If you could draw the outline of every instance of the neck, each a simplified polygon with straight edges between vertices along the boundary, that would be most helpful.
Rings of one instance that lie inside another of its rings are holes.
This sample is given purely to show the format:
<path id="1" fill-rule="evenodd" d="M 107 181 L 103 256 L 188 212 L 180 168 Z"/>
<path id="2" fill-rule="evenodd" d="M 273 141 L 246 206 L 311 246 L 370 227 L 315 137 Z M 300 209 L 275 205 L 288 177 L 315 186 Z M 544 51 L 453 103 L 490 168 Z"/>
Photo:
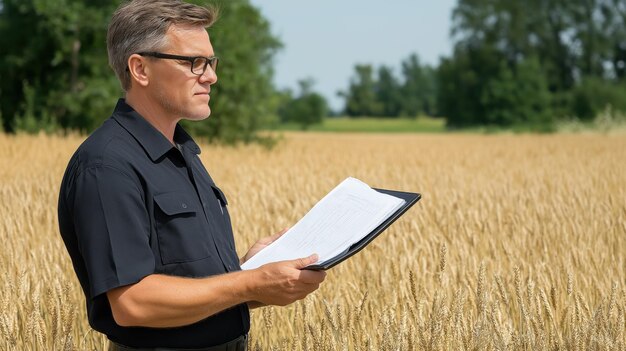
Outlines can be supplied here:
<path id="1" fill-rule="evenodd" d="M 174 133 L 176 124 L 181 119 L 170 115 L 164 110 L 162 106 L 157 103 L 155 103 L 144 94 L 134 91 L 128 91 L 126 95 L 126 103 L 130 106 L 155 128 L 159 131 L 174 145 Z"/>

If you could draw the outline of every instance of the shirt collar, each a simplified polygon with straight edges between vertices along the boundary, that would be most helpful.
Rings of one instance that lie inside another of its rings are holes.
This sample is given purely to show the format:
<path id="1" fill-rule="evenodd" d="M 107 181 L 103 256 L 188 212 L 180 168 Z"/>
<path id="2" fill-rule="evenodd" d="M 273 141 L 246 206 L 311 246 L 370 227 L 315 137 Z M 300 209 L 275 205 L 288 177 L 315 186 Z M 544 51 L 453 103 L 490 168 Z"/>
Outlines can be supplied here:
<path id="1" fill-rule="evenodd" d="M 164 135 L 153 126 L 129 105 L 126 103 L 125 99 L 119 99 L 114 111 L 112 117 L 138 141 L 154 162 L 174 147 Z M 174 141 L 195 154 L 200 154 L 201 151 L 199 147 L 187 132 L 177 123 L 175 130 L 174 137 Z"/>

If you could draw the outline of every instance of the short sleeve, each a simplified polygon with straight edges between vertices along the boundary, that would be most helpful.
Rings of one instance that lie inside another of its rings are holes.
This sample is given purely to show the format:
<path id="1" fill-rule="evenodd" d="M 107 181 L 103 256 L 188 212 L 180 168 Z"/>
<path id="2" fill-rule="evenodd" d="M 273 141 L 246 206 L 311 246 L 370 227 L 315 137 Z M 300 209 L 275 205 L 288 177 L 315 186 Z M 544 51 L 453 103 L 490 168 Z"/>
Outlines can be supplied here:
<path id="1" fill-rule="evenodd" d="M 86 168 L 76 176 L 72 211 L 74 215 L 74 227 L 80 252 L 88 275 L 91 299 L 114 288 L 135 283 L 154 272 L 155 266 L 154 255 L 150 246 L 150 218 L 143 199 L 143 195 L 136 181 L 121 171 L 111 166 L 100 165 Z"/>

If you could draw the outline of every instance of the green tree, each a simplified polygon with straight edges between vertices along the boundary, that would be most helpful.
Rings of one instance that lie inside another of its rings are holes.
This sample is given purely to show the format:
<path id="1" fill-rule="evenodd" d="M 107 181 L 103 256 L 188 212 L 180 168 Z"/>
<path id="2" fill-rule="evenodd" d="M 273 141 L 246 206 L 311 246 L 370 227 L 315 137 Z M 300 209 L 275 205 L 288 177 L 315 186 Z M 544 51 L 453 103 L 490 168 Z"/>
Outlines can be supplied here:
<path id="1" fill-rule="evenodd" d="M 590 45 L 587 46 L 592 57 L 587 60 L 591 61 L 598 60 L 593 64 L 597 65 L 601 63 L 605 70 L 609 70 L 609 75 L 616 80 L 623 82 L 626 77 L 626 2 L 623 0 L 597 0 L 592 8 L 594 10 L 590 13 L 587 5 L 587 18 L 591 17 L 594 26 L 585 26 L 588 30 L 587 37 L 594 37 L 598 38 L 601 54 L 597 56 L 597 52 L 591 51 Z"/>
<path id="2" fill-rule="evenodd" d="M 486 47 L 495 49 L 508 64 L 514 64 L 530 56 L 537 57 L 546 70 L 551 91 L 569 89 L 574 83 L 574 73 L 576 62 L 575 52 L 570 44 L 573 24 L 572 12 L 579 2 L 564 0 L 531 0 L 527 1 L 485 0 L 460 0 L 453 12 L 453 27 L 451 33 L 456 42 L 456 50 L 475 50 Z"/>
<path id="3" fill-rule="evenodd" d="M 29 131 L 52 130 L 58 127 L 86 131 L 92 130 L 110 115 L 116 101 L 123 93 L 112 70 L 108 66 L 105 37 L 109 18 L 122 0 L 1 0 L 0 5 L 0 47 L 4 53 L 0 56 L 0 108 L 5 130 L 13 132 L 20 128 Z M 220 57 L 219 80 L 212 90 L 212 109 L 215 113 L 206 122 L 185 124 L 189 129 L 212 140 L 221 140 L 229 142 L 258 140 L 256 131 L 275 117 L 278 99 L 271 82 L 273 71 L 273 56 L 282 45 L 271 33 L 269 24 L 248 0 L 194 0 L 199 4 L 215 3 L 221 10 L 221 17 L 209 31 L 216 53 Z"/>
<path id="4" fill-rule="evenodd" d="M 401 63 L 404 82 L 401 88 L 401 113 L 413 117 L 419 114 L 426 114 L 432 116 L 436 114 L 436 77 L 435 72 L 431 67 L 421 64 L 417 55 L 413 54 Z"/>
<path id="5" fill-rule="evenodd" d="M 0 46 L 4 52 L 0 59 L 0 92 L 1 112 L 4 117 L 4 126 L 7 131 L 15 131 L 16 127 L 28 126 L 29 130 L 43 128 L 50 130 L 59 127 L 89 130 L 98 125 L 110 112 L 120 91 L 115 77 L 108 68 L 105 41 L 107 19 L 117 5 L 117 1 L 25 0 L 3 0 L 0 9 Z"/>
<path id="6" fill-rule="evenodd" d="M 550 96 L 544 76 L 537 60 L 532 58 L 519 63 L 513 71 L 505 64 L 501 63 L 499 74 L 488 82 L 483 90 L 480 103 L 485 108 L 484 121 L 488 125 L 508 126 L 523 125 L 542 130 L 550 129 L 552 121 L 552 115 L 550 109 Z"/>
<path id="7" fill-rule="evenodd" d="M 605 80 L 595 77 L 585 77 L 580 84 L 575 87 L 572 92 L 572 114 L 582 120 L 587 121 L 593 120 L 598 114 L 608 106 L 615 110 L 622 111 L 626 111 L 626 83 L 622 82 L 606 82 Z"/>
<path id="8" fill-rule="evenodd" d="M 391 68 L 384 65 L 380 66 L 377 71 L 377 77 L 373 76 L 374 70 L 371 65 L 355 65 L 355 76 L 351 79 L 348 91 L 339 93 L 345 100 L 345 113 L 352 117 L 365 116 L 396 117 L 402 115 L 414 117 L 420 114 L 436 115 L 437 107 L 436 71 L 431 67 L 421 64 L 417 55 L 413 54 L 401 63 L 402 83 L 395 77 Z"/>
<path id="9" fill-rule="evenodd" d="M 378 78 L 375 84 L 375 93 L 376 99 L 381 105 L 380 111 L 380 116 L 385 117 L 397 117 L 400 113 L 402 106 L 402 93 L 400 84 L 390 68 L 383 65 L 378 70 Z"/>
<path id="10" fill-rule="evenodd" d="M 448 126 L 454 128 L 485 124 L 486 106 L 481 103 L 484 90 L 489 81 L 500 74 L 500 63 L 503 56 L 490 47 L 468 48 L 457 47 L 452 57 L 443 59 L 437 71 L 437 100 L 438 110 L 441 115 L 446 116 Z"/>
<path id="11" fill-rule="evenodd" d="M 383 108 L 381 104 L 377 99 L 376 94 L 376 83 L 373 74 L 373 69 L 371 65 L 363 64 L 357 64 L 355 67 L 355 76 L 351 80 L 347 92 L 340 92 L 339 95 L 345 98 L 345 113 L 351 117 L 376 116 L 380 115 Z"/>
<path id="12" fill-rule="evenodd" d="M 296 98 L 291 98 L 291 92 L 287 93 L 288 98 L 284 106 L 279 109 L 279 113 L 282 122 L 294 122 L 300 125 L 304 131 L 314 124 L 321 123 L 323 119 L 328 113 L 328 105 L 325 98 L 311 89 L 314 83 L 312 79 L 305 79 L 298 82 L 300 90 L 299 94 Z"/>
<path id="13" fill-rule="evenodd" d="M 528 86 L 543 86 L 536 74 L 542 74 L 550 98 L 544 99 L 544 90 L 539 91 L 540 103 L 533 108 L 551 112 L 551 117 L 542 111 L 537 113 L 548 123 L 555 117 L 567 116 L 591 109 L 585 114 L 594 114 L 599 112 L 595 103 L 586 103 L 586 107 L 581 107 L 580 96 L 585 95 L 587 100 L 601 101 L 612 100 L 620 95 L 618 90 L 609 94 L 608 90 L 621 89 L 622 84 L 616 83 L 623 79 L 626 62 L 626 3 L 622 0 L 587 0 L 583 1 L 549 0 L 510 1 L 506 0 L 460 0 L 453 12 L 453 26 L 451 34 L 456 43 L 453 56 L 443 60 L 438 70 L 438 105 L 451 124 L 459 126 L 498 122 L 508 124 L 513 117 L 520 122 L 529 120 L 524 109 L 511 102 L 516 101 L 515 90 Z M 582 94 L 583 85 L 594 85 L 593 80 L 602 82 L 601 96 L 592 97 L 593 89 Z M 551 102 L 550 108 L 540 108 L 547 99 Z M 511 77 L 522 81 L 510 82 Z M 504 108 L 511 109 L 506 114 Z"/>

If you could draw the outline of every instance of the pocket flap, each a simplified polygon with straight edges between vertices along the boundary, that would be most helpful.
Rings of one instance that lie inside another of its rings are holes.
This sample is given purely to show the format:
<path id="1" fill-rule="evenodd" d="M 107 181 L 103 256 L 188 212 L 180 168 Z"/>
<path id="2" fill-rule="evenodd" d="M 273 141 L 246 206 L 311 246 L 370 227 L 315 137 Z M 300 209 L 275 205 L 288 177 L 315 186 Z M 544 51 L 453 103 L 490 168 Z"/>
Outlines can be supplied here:
<path id="1" fill-rule="evenodd" d="M 228 202 L 225 195 L 224 194 L 215 184 L 211 184 L 211 186 L 216 196 L 224 206 L 228 205 Z"/>
<path id="2" fill-rule="evenodd" d="M 177 192 L 169 192 L 160 194 L 154 196 L 154 200 L 163 212 L 168 215 L 173 215 L 187 213 L 196 213 L 195 199 L 191 195 L 183 193 Z"/>

